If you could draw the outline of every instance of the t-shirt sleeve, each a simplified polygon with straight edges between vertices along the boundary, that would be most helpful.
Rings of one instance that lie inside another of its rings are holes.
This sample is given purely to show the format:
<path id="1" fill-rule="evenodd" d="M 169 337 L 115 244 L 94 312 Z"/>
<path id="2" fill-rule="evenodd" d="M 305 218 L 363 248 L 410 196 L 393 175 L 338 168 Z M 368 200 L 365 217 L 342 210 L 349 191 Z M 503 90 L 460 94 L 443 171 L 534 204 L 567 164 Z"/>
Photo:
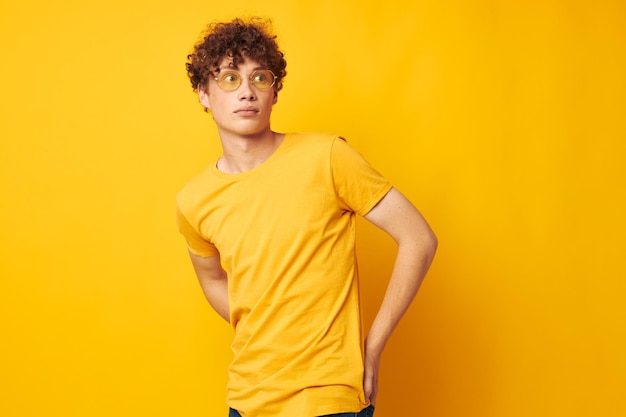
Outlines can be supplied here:
<path id="1" fill-rule="evenodd" d="M 176 217 L 180 232 L 184 237 L 187 243 L 188 249 L 195 254 L 204 257 L 210 257 L 218 254 L 217 248 L 210 242 L 205 239 L 189 222 L 178 206 L 176 208 Z"/>
<path id="2" fill-rule="evenodd" d="M 352 211 L 362 216 L 366 215 L 390 190 L 393 186 L 386 179 L 367 162 L 363 156 L 356 151 L 342 138 L 338 137 L 334 140 L 331 151 L 331 171 L 336 192 L 342 209 Z"/>

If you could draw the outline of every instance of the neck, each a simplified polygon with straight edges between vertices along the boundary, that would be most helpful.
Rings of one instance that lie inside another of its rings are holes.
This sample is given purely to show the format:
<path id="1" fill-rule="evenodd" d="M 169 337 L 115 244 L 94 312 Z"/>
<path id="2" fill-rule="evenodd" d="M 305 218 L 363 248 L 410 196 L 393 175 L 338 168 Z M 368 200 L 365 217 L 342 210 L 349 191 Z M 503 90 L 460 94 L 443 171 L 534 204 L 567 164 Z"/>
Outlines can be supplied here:
<path id="1" fill-rule="evenodd" d="M 248 136 L 230 135 L 220 131 L 220 137 L 223 149 L 223 154 L 219 159 L 217 165 L 218 169 L 223 172 L 232 174 L 244 172 L 252 169 L 260 165 L 271 156 L 281 143 L 285 135 L 269 130 L 263 133 Z"/>

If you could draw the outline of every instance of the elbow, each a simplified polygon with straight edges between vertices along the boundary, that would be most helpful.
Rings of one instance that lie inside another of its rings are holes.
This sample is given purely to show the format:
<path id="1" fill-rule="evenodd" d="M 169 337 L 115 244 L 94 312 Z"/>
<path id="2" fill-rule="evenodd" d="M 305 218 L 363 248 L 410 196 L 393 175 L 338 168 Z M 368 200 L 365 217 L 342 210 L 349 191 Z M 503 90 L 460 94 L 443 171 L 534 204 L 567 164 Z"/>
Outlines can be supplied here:
<path id="1" fill-rule="evenodd" d="M 433 260 L 438 247 L 438 238 L 429 227 L 425 229 L 417 230 L 413 233 L 407 235 L 405 240 L 400 240 L 398 243 L 400 249 L 407 248 L 405 249 L 411 253 L 409 256 L 419 260 L 429 265 Z"/>
<path id="2" fill-rule="evenodd" d="M 427 225 L 414 235 L 414 239 L 415 249 L 421 254 L 420 258 L 422 258 L 427 264 L 431 263 L 434 257 L 438 247 L 438 239 L 433 230 Z"/>
<path id="3" fill-rule="evenodd" d="M 434 257 L 438 247 L 438 239 L 437 237 L 432 230 L 429 230 L 429 232 L 425 240 L 425 244 L 424 245 L 430 262 Z"/>

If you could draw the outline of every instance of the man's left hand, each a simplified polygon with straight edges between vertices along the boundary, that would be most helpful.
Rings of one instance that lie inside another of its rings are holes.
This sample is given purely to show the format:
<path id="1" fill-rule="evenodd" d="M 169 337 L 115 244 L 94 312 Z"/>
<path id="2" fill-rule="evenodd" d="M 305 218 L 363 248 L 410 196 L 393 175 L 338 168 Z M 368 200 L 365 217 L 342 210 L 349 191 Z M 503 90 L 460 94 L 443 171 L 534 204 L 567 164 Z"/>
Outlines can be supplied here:
<path id="1" fill-rule="evenodd" d="M 368 350 L 366 346 L 365 350 L 364 365 L 364 379 L 363 383 L 365 398 L 368 401 L 373 405 L 375 405 L 378 389 L 378 376 L 380 361 L 380 355 L 373 353 L 371 348 Z"/>

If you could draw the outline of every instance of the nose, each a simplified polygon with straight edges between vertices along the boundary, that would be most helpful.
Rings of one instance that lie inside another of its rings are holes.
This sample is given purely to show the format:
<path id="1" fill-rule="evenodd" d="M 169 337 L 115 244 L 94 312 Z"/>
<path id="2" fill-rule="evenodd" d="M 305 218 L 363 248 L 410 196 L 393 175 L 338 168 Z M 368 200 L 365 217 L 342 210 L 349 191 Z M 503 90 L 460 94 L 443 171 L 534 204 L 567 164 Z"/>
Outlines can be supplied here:
<path id="1" fill-rule="evenodd" d="M 239 87 L 238 92 L 238 96 L 239 100 L 244 100 L 253 101 L 257 99 L 256 94 L 251 82 L 248 77 L 242 77 L 242 81 Z"/>

